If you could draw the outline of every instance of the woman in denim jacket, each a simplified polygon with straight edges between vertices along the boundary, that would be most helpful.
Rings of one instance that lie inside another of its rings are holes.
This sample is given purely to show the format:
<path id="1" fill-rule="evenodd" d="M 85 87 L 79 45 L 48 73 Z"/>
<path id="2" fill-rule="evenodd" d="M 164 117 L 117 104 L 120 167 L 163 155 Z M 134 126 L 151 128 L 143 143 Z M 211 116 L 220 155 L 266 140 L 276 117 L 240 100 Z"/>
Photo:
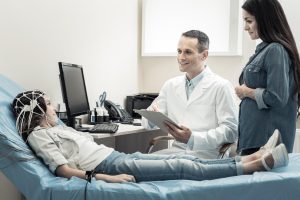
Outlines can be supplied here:
<path id="1" fill-rule="evenodd" d="M 260 39 L 263 41 L 257 47 L 255 53 L 250 59 L 241 73 L 239 81 L 240 85 L 235 88 L 237 96 L 242 100 L 240 104 L 239 123 L 239 131 L 238 150 L 241 155 L 248 155 L 258 150 L 260 146 L 266 142 L 275 129 L 279 129 L 281 133 L 283 142 L 286 146 L 289 152 L 292 153 L 295 135 L 297 110 L 299 103 L 299 89 L 300 65 L 299 56 L 295 42 L 283 10 L 280 4 L 277 0 L 247 0 L 243 5 L 243 18 L 245 22 L 245 29 L 249 34 L 252 40 Z"/>

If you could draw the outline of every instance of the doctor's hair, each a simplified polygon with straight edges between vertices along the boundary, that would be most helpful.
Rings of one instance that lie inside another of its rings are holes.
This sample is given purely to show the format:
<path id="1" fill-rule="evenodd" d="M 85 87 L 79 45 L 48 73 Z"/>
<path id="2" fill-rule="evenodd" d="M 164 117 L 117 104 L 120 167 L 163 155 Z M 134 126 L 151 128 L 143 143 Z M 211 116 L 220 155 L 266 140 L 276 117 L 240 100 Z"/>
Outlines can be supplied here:
<path id="1" fill-rule="evenodd" d="M 47 107 L 46 102 L 44 98 L 45 93 L 39 90 L 33 90 L 29 91 L 26 91 L 18 94 L 14 99 L 11 105 L 12 109 L 14 115 L 17 120 L 16 123 L 19 133 L 26 142 L 28 136 L 34 128 L 40 125 L 41 121 L 45 116 L 46 110 L 47 112 Z"/>
<path id="2" fill-rule="evenodd" d="M 200 53 L 204 51 L 204 50 L 208 50 L 209 48 L 209 38 L 205 33 L 198 30 L 189 30 L 191 31 L 184 32 L 182 35 L 182 36 L 192 38 L 196 38 L 198 41 L 198 52 Z"/>
<path id="3" fill-rule="evenodd" d="M 257 27 L 258 35 L 263 42 L 270 43 L 275 42 L 280 44 L 284 46 L 288 53 L 292 62 L 297 89 L 298 95 L 298 107 L 300 104 L 300 62 L 299 53 L 291 30 L 287 20 L 286 16 L 282 7 L 278 0 L 246 0 L 242 6 L 242 8 L 250 14 L 256 18 Z"/>

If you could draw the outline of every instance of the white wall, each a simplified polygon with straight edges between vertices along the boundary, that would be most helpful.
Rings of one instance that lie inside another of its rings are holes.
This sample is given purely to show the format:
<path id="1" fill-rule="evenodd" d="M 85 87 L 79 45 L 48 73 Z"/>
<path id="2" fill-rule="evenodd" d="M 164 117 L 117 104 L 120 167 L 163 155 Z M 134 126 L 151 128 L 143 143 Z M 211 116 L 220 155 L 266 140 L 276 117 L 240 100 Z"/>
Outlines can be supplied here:
<path id="1" fill-rule="evenodd" d="M 299 10 L 300 6 L 300 1 L 296 0 L 280 0 L 286 15 L 288 19 L 289 24 L 291 28 L 298 47 L 298 51 L 300 51 L 300 29 L 299 25 L 300 21 L 300 14 Z"/>
<path id="2" fill-rule="evenodd" d="M 177 61 L 175 56 L 165 57 L 145 57 L 139 56 L 139 65 L 141 68 L 141 76 L 143 81 L 141 82 L 140 89 L 144 92 L 158 92 L 162 86 L 165 81 L 170 78 L 182 74 L 179 71 Z M 227 79 L 231 81 L 234 85 L 238 85 L 238 78 L 241 71 L 244 65 L 247 61 L 255 49 L 255 41 L 251 41 L 248 36 L 244 31 L 243 34 L 243 46 L 242 50 L 243 52 L 243 56 L 209 56 L 207 63 L 214 72 Z M 182 33 L 178 33 L 178 40 L 180 37 Z M 141 0 L 139 3 L 139 7 L 141 7 Z"/>
<path id="3" fill-rule="evenodd" d="M 141 80 L 143 80 L 140 84 L 140 90 L 144 92 L 158 92 L 166 80 L 174 76 L 181 74 L 178 69 L 178 65 L 175 57 L 145 57 L 139 56 L 139 65 L 141 68 Z M 215 57 L 210 56 L 207 63 L 212 69 L 216 73 L 225 78 L 231 81 L 233 85 L 238 85 L 238 78 L 242 69 L 249 58 L 254 52 L 255 48 L 255 42 L 249 39 L 248 33 L 244 32 L 243 35 L 243 56 L 235 56 L 229 57 L 213 56 Z M 299 25 L 300 19 L 300 14 L 298 10 L 300 6 L 300 1 L 294 0 L 281 0 L 282 5 L 284 9 L 288 19 L 296 41 L 299 48 L 300 46 L 300 29 Z M 139 1 L 139 7 L 141 7 L 141 1 Z M 178 38 L 179 38 L 181 33 L 178 33 Z"/>
<path id="4" fill-rule="evenodd" d="M 213 42 L 210 44 L 210 54 L 226 56 L 225 55 L 241 55 L 241 36 L 242 30 L 240 27 L 242 23 L 240 15 L 240 5 L 243 0 L 163 0 L 143 0 L 143 21 L 142 34 L 143 40 L 142 49 L 143 55 L 156 56 L 176 56 L 176 44 L 178 40 L 178 34 L 192 29 L 202 29 L 208 34 Z M 198 20 L 204 18 L 209 19 L 210 20 Z M 215 6 L 217 2 L 218 6 Z"/>
<path id="5" fill-rule="evenodd" d="M 0 22 L 1 26 L 0 37 L 0 73 L 5 75 L 16 81 L 26 88 L 31 89 L 37 88 L 45 91 L 57 102 L 61 102 L 61 94 L 58 76 L 58 62 L 61 61 L 79 64 L 83 65 L 88 93 L 91 107 L 95 105 L 95 100 L 102 91 L 106 90 L 108 93 L 108 98 L 121 103 L 126 95 L 138 92 L 138 73 L 137 58 L 138 34 L 137 0 L 108 0 L 53 0 L 49 1 L 33 0 L 10 0 L 8 1 L 1 1 L 0 14 Z"/>
<path id="6" fill-rule="evenodd" d="M 58 66 L 57 62 L 62 61 L 80 64 L 84 66 L 87 87 L 91 106 L 93 106 L 98 94 L 104 90 L 108 91 L 108 98 L 121 103 L 126 95 L 138 92 L 158 92 L 165 81 L 169 78 L 180 74 L 176 57 L 142 57 L 140 49 L 141 41 L 141 4 L 141 0 L 129 0 L 125 1 L 119 0 L 74 0 L 55 0 L 49 1 L 29 0 L 25 1 L 15 0 L 1 1 L 0 14 L 0 22 L 1 26 L 0 37 L 0 72 L 16 81 L 28 89 L 38 88 L 46 91 L 55 101 L 62 102 L 58 75 Z M 242 68 L 254 50 L 256 44 L 248 38 L 248 34 L 244 32 L 243 39 L 243 56 L 227 57 L 209 57 L 208 64 L 215 72 L 231 81 L 234 85 L 238 84 L 237 80 Z M 300 20 L 300 15 L 296 8 L 300 6 L 300 2 L 296 0 L 281 0 L 285 10 L 298 45 L 300 45 L 300 28 L 296 25 Z"/>

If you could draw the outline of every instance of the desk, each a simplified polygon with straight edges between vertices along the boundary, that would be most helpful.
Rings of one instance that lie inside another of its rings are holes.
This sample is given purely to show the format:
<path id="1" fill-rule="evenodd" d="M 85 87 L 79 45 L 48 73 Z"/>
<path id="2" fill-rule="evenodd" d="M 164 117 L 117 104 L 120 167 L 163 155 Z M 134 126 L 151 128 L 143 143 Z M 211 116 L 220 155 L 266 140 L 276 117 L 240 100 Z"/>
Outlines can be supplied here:
<path id="1" fill-rule="evenodd" d="M 91 134 L 94 138 L 95 142 L 99 144 L 103 144 L 109 147 L 111 147 L 118 151 L 126 153 L 133 153 L 138 151 L 144 153 L 145 153 L 151 139 L 157 136 L 159 136 L 168 135 L 160 130 L 147 130 L 145 129 L 141 126 L 136 126 L 124 124 L 119 124 L 119 127 L 117 133 L 111 134 L 91 133 Z M 154 151 L 163 149 L 168 148 L 168 144 L 167 141 L 159 143 L 160 144 L 156 145 Z"/>

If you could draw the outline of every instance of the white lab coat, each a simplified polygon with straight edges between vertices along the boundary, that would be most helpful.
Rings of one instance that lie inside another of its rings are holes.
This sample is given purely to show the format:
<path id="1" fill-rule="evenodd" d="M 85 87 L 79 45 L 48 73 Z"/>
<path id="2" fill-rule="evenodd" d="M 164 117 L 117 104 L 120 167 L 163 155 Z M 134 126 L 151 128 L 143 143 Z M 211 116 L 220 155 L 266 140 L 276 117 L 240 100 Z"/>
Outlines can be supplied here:
<path id="1" fill-rule="evenodd" d="M 204 158 L 218 158 L 219 153 L 218 152 L 220 147 L 225 143 L 231 143 L 236 141 L 238 136 L 237 129 L 237 107 L 232 85 L 226 80 L 215 74 L 207 67 L 200 73 L 204 73 L 203 77 L 190 95 L 189 99 L 187 100 L 185 85 L 185 75 L 173 78 L 167 81 L 162 88 L 158 96 L 153 103 L 157 103 L 160 111 L 165 114 L 177 123 L 186 126 L 192 130 L 192 134 L 187 144 L 176 141 L 174 141 L 171 148 L 167 150 L 163 150 L 159 153 L 189 154 Z M 152 128 L 144 117 L 142 120 L 142 125 L 147 129 Z"/>

